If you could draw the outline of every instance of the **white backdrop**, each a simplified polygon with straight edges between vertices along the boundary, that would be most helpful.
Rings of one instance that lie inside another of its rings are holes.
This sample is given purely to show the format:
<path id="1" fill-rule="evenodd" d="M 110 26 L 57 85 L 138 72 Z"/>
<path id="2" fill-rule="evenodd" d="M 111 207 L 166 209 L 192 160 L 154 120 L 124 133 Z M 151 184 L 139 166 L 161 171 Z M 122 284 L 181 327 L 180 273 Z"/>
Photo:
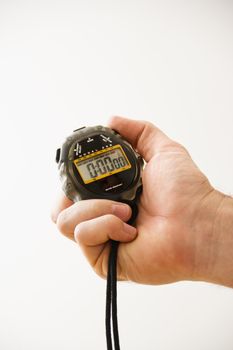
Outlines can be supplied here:
<path id="1" fill-rule="evenodd" d="M 233 136 L 233 2 L 229 0 L 210 1 L 200 0 L 187 1 L 129 0 L 39 0 L 0 0 L 0 40 L 1 196 L 0 287 L 0 350 L 46 350 L 105 349 L 104 311 L 105 307 L 105 282 L 94 274 L 76 244 L 60 235 L 50 220 L 50 208 L 60 185 L 54 160 L 56 148 L 72 130 L 84 125 L 106 124 L 108 117 L 114 114 L 152 121 L 172 137 L 186 146 L 196 162 L 217 188 L 229 194 L 233 194 L 233 169 L 232 160 Z M 128 283 L 119 284 L 119 325 L 122 350 L 171 350 L 233 350 L 233 289 L 202 283 L 182 282 L 165 286 L 145 286 Z"/>

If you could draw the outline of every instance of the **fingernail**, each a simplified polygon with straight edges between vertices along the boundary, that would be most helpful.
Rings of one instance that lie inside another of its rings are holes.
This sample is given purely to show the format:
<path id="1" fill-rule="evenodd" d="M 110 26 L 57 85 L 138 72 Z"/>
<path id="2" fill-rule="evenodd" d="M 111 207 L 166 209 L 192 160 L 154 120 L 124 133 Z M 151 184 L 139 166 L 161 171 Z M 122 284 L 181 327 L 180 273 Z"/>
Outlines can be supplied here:
<path id="1" fill-rule="evenodd" d="M 136 235 L 136 231 L 137 231 L 135 227 L 132 226 L 125 223 L 124 222 L 123 227 L 124 232 L 132 236 L 135 236 Z"/>
<path id="2" fill-rule="evenodd" d="M 112 208 L 112 213 L 120 218 L 124 220 L 125 219 L 129 218 L 130 210 L 131 210 L 129 206 L 126 204 L 114 204 Z"/>

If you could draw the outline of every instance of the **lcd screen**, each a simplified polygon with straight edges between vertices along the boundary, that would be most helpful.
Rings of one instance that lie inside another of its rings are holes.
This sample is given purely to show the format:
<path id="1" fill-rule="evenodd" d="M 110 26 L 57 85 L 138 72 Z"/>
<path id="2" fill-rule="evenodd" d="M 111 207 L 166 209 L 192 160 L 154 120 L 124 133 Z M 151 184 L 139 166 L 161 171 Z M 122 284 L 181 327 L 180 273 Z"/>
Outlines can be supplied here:
<path id="1" fill-rule="evenodd" d="M 101 150 L 89 155 L 76 159 L 74 163 L 79 173 L 83 180 L 86 184 L 100 179 L 125 170 L 126 170 L 132 167 L 128 160 L 121 146 L 117 145 L 118 146 L 113 146 L 107 149 Z"/>

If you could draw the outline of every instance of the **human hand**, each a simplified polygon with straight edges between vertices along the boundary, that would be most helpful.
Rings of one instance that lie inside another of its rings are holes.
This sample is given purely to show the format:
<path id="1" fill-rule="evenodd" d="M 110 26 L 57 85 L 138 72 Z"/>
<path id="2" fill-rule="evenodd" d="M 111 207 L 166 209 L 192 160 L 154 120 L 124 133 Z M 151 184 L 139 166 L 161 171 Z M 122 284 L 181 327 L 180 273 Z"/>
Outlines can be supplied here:
<path id="1" fill-rule="evenodd" d="M 109 126 L 117 131 L 132 144 L 147 162 L 142 174 L 143 191 L 138 204 L 138 215 L 133 228 L 123 223 L 128 220 L 131 214 L 130 208 L 126 205 L 106 200 L 85 200 L 74 204 L 63 195 L 53 212 L 53 219 L 62 233 L 78 242 L 88 260 L 98 275 L 106 278 L 107 272 L 107 266 L 110 244 L 109 239 L 120 240 L 118 252 L 118 280 L 129 280 L 145 284 L 160 284 L 173 282 L 181 280 L 211 280 L 211 263 L 216 250 L 214 232 L 213 227 L 217 213 L 225 196 L 213 188 L 206 177 L 194 163 L 186 149 L 178 143 L 173 141 L 151 123 L 118 117 L 114 117 L 109 121 Z"/>

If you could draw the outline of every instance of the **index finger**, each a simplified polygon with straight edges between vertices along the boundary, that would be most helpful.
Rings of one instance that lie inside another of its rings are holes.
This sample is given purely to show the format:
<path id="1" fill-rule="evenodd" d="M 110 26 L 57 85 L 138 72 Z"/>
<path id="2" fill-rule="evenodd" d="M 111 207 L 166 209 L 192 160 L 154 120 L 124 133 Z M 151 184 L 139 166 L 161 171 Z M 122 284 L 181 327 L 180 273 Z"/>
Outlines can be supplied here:
<path id="1" fill-rule="evenodd" d="M 57 221 L 58 216 L 60 213 L 60 212 L 69 207 L 73 204 L 73 200 L 72 202 L 67 196 L 65 196 L 64 192 L 60 192 L 56 199 L 52 209 L 51 212 L 51 218 L 54 223 L 58 222 Z"/>

